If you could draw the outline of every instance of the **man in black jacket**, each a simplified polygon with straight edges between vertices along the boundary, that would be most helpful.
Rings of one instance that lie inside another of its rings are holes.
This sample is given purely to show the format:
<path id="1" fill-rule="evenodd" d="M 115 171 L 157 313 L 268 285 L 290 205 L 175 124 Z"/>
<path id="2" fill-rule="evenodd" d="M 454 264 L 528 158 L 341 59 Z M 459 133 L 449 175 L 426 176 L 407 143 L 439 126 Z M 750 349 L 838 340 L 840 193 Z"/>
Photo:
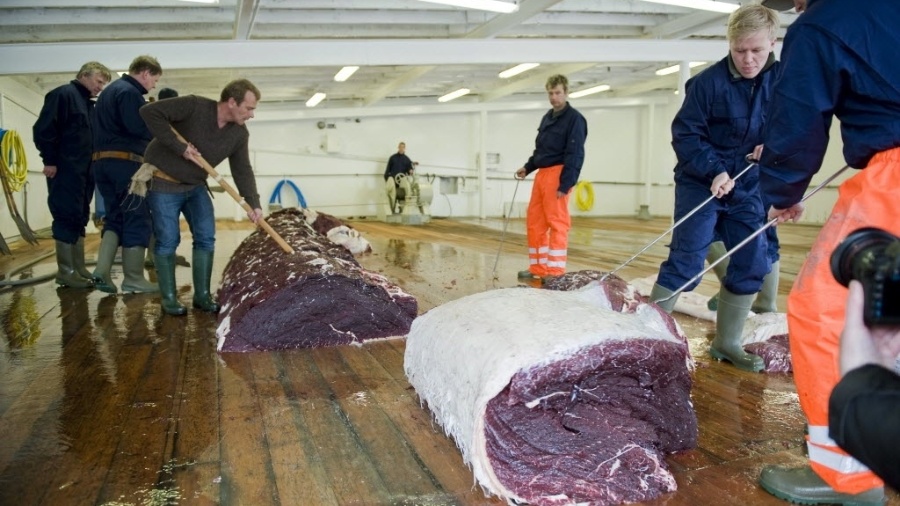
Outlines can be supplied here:
<path id="1" fill-rule="evenodd" d="M 384 175 L 385 183 L 390 179 L 394 179 L 398 174 L 403 174 L 409 177 L 413 175 L 414 168 L 419 162 L 414 162 L 405 154 L 406 142 L 400 142 L 398 146 L 398 152 L 394 154 L 389 158 Z M 403 208 L 401 203 L 396 201 L 392 200 L 392 213 L 402 213 Z M 399 184 L 395 181 L 395 188 L 399 188 Z"/>
<path id="2" fill-rule="evenodd" d="M 90 217 L 90 205 L 94 188 L 94 180 L 91 172 L 92 140 L 92 112 L 94 104 L 91 99 L 99 94 L 111 79 L 111 72 L 107 67 L 97 62 L 88 62 L 81 67 L 74 80 L 53 90 L 46 95 L 41 112 L 33 127 L 33 139 L 44 164 L 43 173 L 47 177 L 48 193 L 48 204 L 52 217 L 52 235 L 55 240 L 58 269 L 56 280 L 58 284 L 75 288 L 89 288 L 93 286 L 91 274 L 84 266 L 84 243 L 85 229 Z"/>

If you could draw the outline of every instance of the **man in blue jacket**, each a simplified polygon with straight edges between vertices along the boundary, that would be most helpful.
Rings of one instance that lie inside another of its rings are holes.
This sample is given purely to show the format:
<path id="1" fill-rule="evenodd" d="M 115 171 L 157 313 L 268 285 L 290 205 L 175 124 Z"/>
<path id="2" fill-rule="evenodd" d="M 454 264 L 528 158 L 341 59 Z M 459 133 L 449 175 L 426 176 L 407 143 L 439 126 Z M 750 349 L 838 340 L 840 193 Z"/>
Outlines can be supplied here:
<path id="1" fill-rule="evenodd" d="M 151 234 L 150 212 L 143 198 L 128 194 L 131 178 L 143 162 L 143 154 L 152 136 L 138 110 L 146 103 L 143 95 L 154 89 L 162 74 L 161 66 L 155 58 L 148 56 L 139 56 L 129 65 L 129 73 L 110 85 L 98 100 L 95 112 L 93 167 L 98 188 L 105 204 L 105 213 L 101 244 L 93 276 L 97 289 L 114 294 L 118 291 L 111 277 L 111 266 L 121 243 L 124 279 L 121 290 L 126 293 L 149 293 L 158 291 L 158 286 L 144 278 L 144 261 Z"/>
<path id="2" fill-rule="evenodd" d="M 33 127 L 33 138 L 44 164 L 43 173 L 47 177 L 48 193 L 48 204 L 52 217 L 52 235 L 55 240 L 58 269 L 56 280 L 58 284 L 75 288 L 88 288 L 93 286 L 90 274 L 84 264 L 84 243 L 85 229 L 90 217 L 90 207 L 94 186 L 91 170 L 92 136 L 91 114 L 94 104 L 91 99 L 99 94 L 112 77 L 108 68 L 97 62 L 88 62 L 82 66 L 74 80 L 53 90 L 46 95 L 41 112 Z"/>
<path id="3" fill-rule="evenodd" d="M 650 298 L 668 312 L 672 311 L 678 297 L 674 292 L 702 271 L 707 251 L 716 234 L 729 250 L 763 226 L 765 214 L 759 192 L 757 171 L 752 169 L 736 180 L 732 179 L 747 166 L 746 155 L 752 153 L 761 142 L 765 105 L 769 99 L 778 64 L 773 53 L 779 20 L 775 11 L 756 4 L 747 4 L 731 14 L 728 24 L 729 55 L 687 82 L 684 102 L 672 125 L 673 145 L 678 162 L 675 168 L 675 219 L 679 220 L 713 194 L 718 197 L 704 206 L 674 231 L 667 260 L 663 262 Z M 767 238 L 760 234 L 732 255 L 719 293 L 716 337 L 711 346 L 711 355 L 718 360 L 727 360 L 737 367 L 748 371 L 761 371 L 764 367 L 763 358 L 744 352 L 741 340 L 743 328 L 752 303 L 771 267 L 767 252 Z M 699 280 L 685 289 L 694 289 Z"/>
<path id="4" fill-rule="evenodd" d="M 900 32 L 896 25 L 900 17 L 900 3 L 895 0 L 811 0 L 798 6 L 806 11 L 788 29 L 782 54 L 784 63 L 770 106 L 761 161 L 761 190 L 771 206 L 768 217 L 794 221 L 802 215 L 803 206 L 799 203 L 811 180 L 822 165 L 833 117 L 840 118 L 844 158 L 852 168 L 862 169 L 841 184 L 838 199 L 796 279 L 788 300 L 788 322 L 794 378 L 801 406 L 808 422 L 807 446 L 810 465 L 797 468 L 771 467 L 764 469 L 759 482 L 769 493 L 788 501 L 809 504 L 881 504 L 884 496 L 882 481 L 838 446 L 828 433 L 828 397 L 840 378 L 838 364 L 839 334 L 844 325 L 847 290 L 832 277 L 829 258 L 839 242 L 860 227 L 877 227 L 900 236 L 900 85 Z"/>

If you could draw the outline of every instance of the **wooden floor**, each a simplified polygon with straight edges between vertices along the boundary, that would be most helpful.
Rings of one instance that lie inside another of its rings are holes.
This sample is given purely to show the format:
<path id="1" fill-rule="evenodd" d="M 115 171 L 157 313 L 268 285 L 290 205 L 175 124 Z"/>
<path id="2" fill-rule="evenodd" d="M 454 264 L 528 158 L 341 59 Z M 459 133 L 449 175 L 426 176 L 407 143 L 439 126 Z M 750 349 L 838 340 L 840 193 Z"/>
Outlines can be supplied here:
<path id="1" fill-rule="evenodd" d="M 453 442 L 446 438 L 417 400 L 403 373 L 403 339 L 364 345 L 284 352 L 220 355 L 215 352 L 215 316 L 194 311 L 183 317 L 161 316 L 157 297 L 146 295 L 120 296 L 58 288 L 48 282 L 0 290 L 0 505 L 129 505 L 202 504 L 245 505 L 458 505 L 502 504 L 481 494 Z M 784 504 L 762 491 L 754 481 L 764 464 L 803 464 L 803 420 L 790 376 L 746 373 L 710 359 L 707 352 L 713 331 L 711 324 L 678 315 L 698 364 L 692 396 L 700 424 L 699 448 L 667 458 L 679 489 L 647 505 Z M 383 273 L 419 299 L 420 312 L 478 291 L 516 285 L 515 273 L 526 266 L 523 221 L 513 219 L 504 235 L 501 220 L 434 220 L 426 226 L 406 226 L 367 221 L 353 223 L 373 245 L 374 253 L 360 259 L 365 268 Z M 575 219 L 569 254 L 569 270 L 611 270 L 661 233 L 669 221 L 622 219 Z M 817 229 L 794 225 L 781 227 L 782 253 L 781 305 Z M 250 232 L 245 226 L 219 223 L 214 285 L 236 245 Z M 620 272 L 626 280 L 654 274 L 666 252 L 664 239 Z M 40 247 L 13 243 L 15 256 L 0 258 L 3 273 L 52 251 L 52 240 L 42 240 Z M 190 268 L 176 269 L 181 300 L 190 302 Z M 24 273 L 36 277 L 54 270 L 45 262 Z M 697 291 L 710 295 L 717 289 L 709 275 Z M 88 239 L 89 258 L 100 240 L 94 235 Z M 187 233 L 180 252 L 189 256 L 190 240 Z M 889 504 L 900 505 L 900 498 L 892 493 Z"/>

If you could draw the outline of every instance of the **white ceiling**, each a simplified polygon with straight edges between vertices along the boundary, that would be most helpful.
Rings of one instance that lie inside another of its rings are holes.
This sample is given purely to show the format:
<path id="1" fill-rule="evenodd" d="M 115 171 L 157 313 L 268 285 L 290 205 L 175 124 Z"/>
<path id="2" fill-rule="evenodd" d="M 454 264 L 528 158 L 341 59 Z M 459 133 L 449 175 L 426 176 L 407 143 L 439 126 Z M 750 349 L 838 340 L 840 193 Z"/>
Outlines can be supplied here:
<path id="1" fill-rule="evenodd" d="M 505 102 L 541 98 L 546 77 L 557 72 L 569 76 L 570 92 L 604 83 L 613 87 L 608 97 L 635 97 L 670 93 L 677 88 L 677 75 L 656 77 L 654 70 L 683 61 L 715 61 L 725 55 L 724 25 L 728 15 L 668 6 L 637 0 L 504 0 L 519 4 L 518 13 L 500 14 L 450 7 L 412 0 L 220 0 L 217 6 L 173 0 L 0 0 L 0 76 L 7 75 L 41 95 L 72 78 L 82 63 L 95 59 L 118 71 L 125 70 L 133 57 L 143 53 L 157 57 L 165 70 L 159 86 L 216 98 L 229 79 L 248 77 L 261 89 L 264 107 L 300 108 L 316 91 L 328 94 L 318 108 L 365 108 L 417 104 L 436 104 L 437 97 L 463 86 L 473 93 L 454 103 Z M 522 62 L 541 62 L 538 68 L 509 79 L 498 78 L 498 72 Z M 362 67 L 347 82 L 334 82 L 333 75 L 345 64 Z M 782 13 L 783 27 L 793 21 L 795 13 Z"/>

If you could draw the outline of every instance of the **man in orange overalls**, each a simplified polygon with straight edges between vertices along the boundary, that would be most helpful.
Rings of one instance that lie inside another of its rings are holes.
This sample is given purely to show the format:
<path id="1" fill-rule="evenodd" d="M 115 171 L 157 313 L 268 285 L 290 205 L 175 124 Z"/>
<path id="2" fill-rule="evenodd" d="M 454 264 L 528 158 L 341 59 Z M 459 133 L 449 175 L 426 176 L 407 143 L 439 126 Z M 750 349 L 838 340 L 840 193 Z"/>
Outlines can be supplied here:
<path id="1" fill-rule="evenodd" d="M 760 166 L 760 187 L 764 201 L 770 202 L 769 219 L 796 220 L 804 212 L 800 199 L 823 162 L 833 116 L 840 119 L 844 158 L 852 168 L 862 169 L 840 185 L 839 197 L 795 281 L 788 299 L 788 326 L 794 376 L 800 403 L 808 423 L 807 445 L 809 464 L 798 468 L 766 467 L 759 478 L 762 487 L 777 497 L 799 504 L 882 504 L 884 496 L 883 482 L 862 464 L 840 448 L 828 433 L 828 399 L 840 376 L 838 364 L 839 335 L 844 325 L 847 289 L 835 280 L 830 269 L 830 256 L 842 239 L 860 227 L 876 227 L 900 235 L 900 77 L 897 53 L 900 42 L 896 21 L 900 19 L 900 3 L 895 0 L 794 0 L 799 10 L 806 10 L 788 29 L 782 52 L 782 69 L 770 102 Z"/>
<path id="2" fill-rule="evenodd" d="M 518 179 L 523 179 L 530 173 L 538 170 L 533 186 L 526 217 L 529 254 L 529 269 L 518 273 L 519 279 L 541 279 L 558 276 L 565 273 L 567 257 L 568 234 L 571 224 L 568 207 L 569 195 L 579 176 L 584 158 L 584 146 L 587 133 L 587 124 L 582 114 L 568 104 L 568 79 L 562 75 L 552 75 L 545 86 L 552 109 L 544 115 L 539 126 L 533 154 L 515 174 Z"/>

